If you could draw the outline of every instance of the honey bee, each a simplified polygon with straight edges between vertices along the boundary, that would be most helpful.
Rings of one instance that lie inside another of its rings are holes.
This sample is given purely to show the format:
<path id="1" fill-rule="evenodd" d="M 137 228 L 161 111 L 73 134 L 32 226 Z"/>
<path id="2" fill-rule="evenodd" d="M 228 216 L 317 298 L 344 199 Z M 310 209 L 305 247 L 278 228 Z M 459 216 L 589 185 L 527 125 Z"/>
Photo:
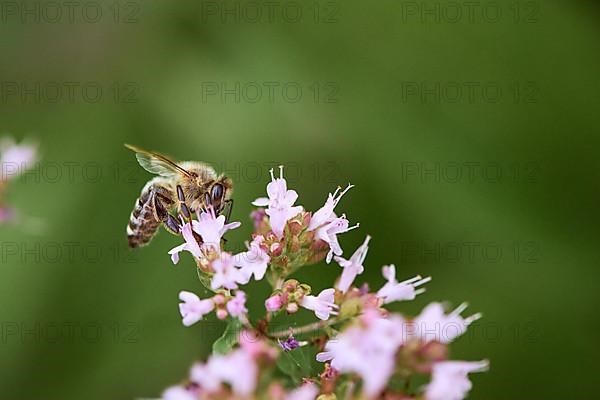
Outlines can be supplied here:
<path id="1" fill-rule="evenodd" d="M 201 162 L 187 161 L 177 163 L 158 153 L 147 151 L 131 145 L 125 144 L 127 148 L 135 152 L 138 163 L 148 172 L 159 175 L 146 183 L 134 205 L 126 231 L 130 248 L 136 248 L 148 244 L 157 232 L 162 223 L 166 230 L 174 234 L 179 234 L 181 229 L 180 220 L 171 214 L 180 215 L 189 220 L 192 212 L 212 207 L 216 215 L 220 215 L 227 207 L 226 219 L 228 220 L 233 206 L 233 200 L 231 196 L 233 192 L 233 184 L 231 179 L 223 175 L 218 175 L 212 167 Z"/>

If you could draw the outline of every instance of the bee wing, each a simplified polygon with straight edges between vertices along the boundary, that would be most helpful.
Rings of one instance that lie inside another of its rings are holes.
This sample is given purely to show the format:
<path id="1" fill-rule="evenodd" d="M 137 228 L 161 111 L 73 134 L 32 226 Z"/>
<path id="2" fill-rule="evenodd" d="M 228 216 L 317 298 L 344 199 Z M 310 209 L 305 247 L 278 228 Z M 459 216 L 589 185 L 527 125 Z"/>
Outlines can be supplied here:
<path id="1" fill-rule="evenodd" d="M 124 146 L 135 152 L 139 164 L 146 170 L 151 173 L 166 177 L 171 177 L 177 175 L 181 175 L 190 177 L 190 173 L 186 170 L 164 156 L 160 154 L 142 149 L 132 145 L 126 144 Z"/>

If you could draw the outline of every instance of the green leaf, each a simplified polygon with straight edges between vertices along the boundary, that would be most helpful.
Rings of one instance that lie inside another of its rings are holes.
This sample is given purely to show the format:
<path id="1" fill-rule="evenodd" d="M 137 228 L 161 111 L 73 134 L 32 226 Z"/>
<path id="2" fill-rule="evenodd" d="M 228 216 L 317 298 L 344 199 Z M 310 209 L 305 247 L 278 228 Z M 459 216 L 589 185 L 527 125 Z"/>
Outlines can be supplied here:
<path id="1" fill-rule="evenodd" d="M 212 288 L 211 287 L 211 283 L 210 276 L 209 276 L 201 271 L 199 270 L 201 269 L 197 268 L 197 272 L 198 278 L 200 282 L 204 287 L 206 289 L 211 292 L 213 292 Z"/>
<path id="2" fill-rule="evenodd" d="M 303 377 L 310 377 L 312 369 L 311 361 L 307 353 L 306 347 L 301 347 L 291 351 L 282 353 L 277 361 L 277 366 L 283 373 L 287 375 L 296 383 L 301 383 Z"/>
<path id="3" fill-rule="evenodd" d="M 239 336 L 242 326 L 241 322 L 237 319 L 231 319 L 227 325 L 225 330 L 222 336 L 213 343 L 213 353 L 220 354 L 226 354 L 230 352 L 233 347 L 238 341 Z"/>

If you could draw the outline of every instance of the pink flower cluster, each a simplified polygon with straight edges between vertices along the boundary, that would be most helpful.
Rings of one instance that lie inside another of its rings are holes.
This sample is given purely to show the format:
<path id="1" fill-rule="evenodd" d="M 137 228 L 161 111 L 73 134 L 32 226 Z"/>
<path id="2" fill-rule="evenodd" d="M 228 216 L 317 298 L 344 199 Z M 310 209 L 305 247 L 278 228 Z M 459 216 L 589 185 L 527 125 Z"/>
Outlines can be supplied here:
<path id="1" fill-rule="evenodd" d="M 211 209 L 200 212 L 195 220 L 187 221 L 180 232 L 185 242 L 169 251 L 173 262 L 178 264 L 180 252 L 190 252 L 196 263 L 200 280 L 213 294 L 205 300 L 190 292 L 181 291 L 179 309 L 183 323 L 187 328 L 214 312 L 218 319 L 230 321 L 230 326 L 241 327 L 233 341 L 227 341 L 226 351 L 217 351 L 204 363 L 194 364 L 187 380 L 166 390 L 162 397 L 167 400 L 255 399 L 294 400 L 329 400 L 339 398 L 342 387 L 344 399 L 396 399 L 459 400 L 464 398 L 472 387 L 467 374 L 487 370 L 488 361 L 449 361 L 447 347 L 455 339 L 465 333 L 470 324 L 481 317 L 479 313 L 462 317 L 466 302 L 448 313 L 442 303 L 431 303 L 415 318 L 388 311 L 385 306 L 393 302 L 408 301 L 425 292 L 424 286 L 432 278 L 417 276 L 403 280 L 398 279 L 394 264 L 381 267 L 384 285 L 372 293 L 366 284 L 359 286 L 354 282 L 363 272 L 371 238 L 368 234 L 361 245 L 346 259 L 337 235 L 353 229 L 345 215 L 338 216 L 334 210 L 352 185 L 329 194 L 324 206 L 312 214 L 296 204 L 298 192 L 288 189 L 281 166 L 278 179 L 271 170 L 271 181 L 267 186 L 267 197 L 260 197 L 252 203 L 260 208 L 252 212 L 254 231 L 245 251 L 234 255 L 224 249 L 223 234 L 241 225 L 237 222 L 228 223 Z M 340 269 L 339 277 L 333 285 L 313 294 L 311 286 L 290 277 L 300 268 L 325 260 L 327 264 L 334 259 Z M 269 281 L 273 291 L 264 302 L 265 316 L 251 322 L 246 305 L 246 293 L 239 288 L 253 279 Z M 321 371 L 312 371 L 310 361 L 302 366 L 294 357 L 293 367 L 285 367 L 293 355 L 304 354 L 312 348 L 323 367 Z M 289 322 L 291 316 L 303 308 L 315 314 L 315 322 L 302 326 Z M 427 376 L 430 382 L 417 388 L 410 387 L 412 376 Z M 285 329 L 274 330 L 283 322 Z M 300 367 L 301 377 L 293 371 Z"/>

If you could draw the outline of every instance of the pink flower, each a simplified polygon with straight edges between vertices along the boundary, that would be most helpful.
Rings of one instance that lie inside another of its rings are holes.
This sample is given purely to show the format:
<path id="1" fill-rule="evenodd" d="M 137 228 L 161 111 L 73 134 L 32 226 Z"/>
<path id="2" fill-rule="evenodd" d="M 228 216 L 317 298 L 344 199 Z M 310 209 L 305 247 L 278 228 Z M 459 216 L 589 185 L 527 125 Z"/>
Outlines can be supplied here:
<path id="1" fill-rule="evenodd" d="M 3 138 L 0 142 L 0 177 L 2 182 L 5 182 L 14 177 L 19 175 L 25 170 L 31 168 L 36 158 L 37 150 L 35 145 L 23 143 L 17 144 L 12 138 Z"/>
<path id="2" fill-rule="evenodd" d="M 290 392 L 285 398 L 285 400 L 315 400 L 315 399 L 319 393 L 319 389 L 315 384 L 311 383 L 306 383 L 298 388 Z"/>
<path id="3" fill-rule="evenodd" d="M 395 266 L 394 264 L 382 267 L 382 275 L 389 281 L 377 292 L 377 296 L 383 299 L 383 303 L 386 304 L 396 301 L 413 300 L 419 294 L 423 293 L 425 288 L 417 289 L 415 288 L 430 281 L 431 277 L 422 278 L 421 276 L 417 276 L 399 283 L 396 279 Z"/>
<path id="4" fill-rule="evenodd" d="M 335 218 L 326 224 L 317 229 L 315 235 L 316 238 L 324 241 L 329 245 L 330 249 L 326 257 L 326 262 L 329 263 L 334 255 L 339 256 L 343 254 L 343 252 L 337 238 L 338 234 L 347 232 L 358 227 L 359 223 L 349 228 L 349 223 L 345 215 Z"/>
<path id="5" fill-rule="evenodd" d="M 265 210 L 262 208 L 258 208 L 260 209 L 256 209 L 251 212 L 250 216 L 253 222 L 254 229 L 257 230 L 260 226 L 266 216 Z"/>
<path id="6" fill-rule="evenodd" d="M 162 396 L 162 400 L 197 400 L 198 398 L 197 394 L 195 390 L 188 389 L 182 386 L 173 386 L 168 388 L 163 392 Z"/>
<path id="7" fill-rule="evenodd" d="M 314 311 L 317 317 L 322 320 L 329 320 L 330 314 L 337 315 L 338 313 L 339 306 L 336 305 L 334 301 L 335 289 L 331 288 L 323 290 L 318 296 L 310 296 L 312 295 L 304 296 L 302 299 L 301 305 L 305 308 Z"/>
<path id="8" fill-rule="evenodd" d="M 213 207 L 209 207 L 209 209 L 198 214 L 198 221 L 192 221 L 194 231 L 201 236 L 203 242 L 202 247 L 204 249 L 211 249 L 218 252 L 221 250 L 220 245 L 223 235 L 229 230 L 234 229 L 240 226 L 241 222 L 234 222 L 225 224 L 225 216 L 223 215 L 216 217 Z"/>
<path id="9" fill-rule="evenodd" d="M 179 294 L 179 298 L 183 303 L 179 304 L 180 313 L 183 318 L 182 321 L 184 326 L 188 327 L 201 320 L 203 316 L 211 312 L 214 308 L 214 302 L 210 299 L 201 300 L 196 294 L 182 290 Z"/>
<path id="10" fill-rule="evenodd" d="M 261 339 L 261 334 L 257 332 L 244 329 L 239 333 L 239 342 L 241 349 L 242 349 L 256 359 L 265 357 L 272 360 L 276 359 L 278 355 L 277 349 L 269 345 L 266 341 Z"/>
<path id="11" fill-rule="evenodd" d="M 396 362 L 396 352 L 403 343 L 401 335 L 397 333 L 401 331 L 404 320 L 398 316 L 384 318 L 375 313 L 363 317 L 363 323 L 351 326 L 326 343 L 324 352 L 317 354 L 317 360 L 321 362 L 331 360 L 331 367 L 342 373 L 356 373 L 363 379 L 363 391 L 369 396 L 376 396 L 384 389 L 395 368 Z"/>
<path id="12" fill-rule="evenodd" d="M 258 374 L 258 367 L 254 359 L 250 353 L 241 348 L 239 348 L 226 355 L 215 355 L 211 356 L 206 364 L 196 364 L 192 369 L 191 376 L 191 380 L 199 385 L 209 393 L 218 391 L 222 383 L 228 383 L 236 395 L 245 396 L 252 394 L 256 387 Z"/>
<path id="13" fill-rule="evenodd" d="M 255 280 L 259 280 L 263 279 L 267 269 L 270 258 L 266 251 L 264 251 L 260 245 L 263 241 L 263 237 L 259 235 L 252 242 L 248 251 L 236 255 L 236 266 L 242 267 L 240 270 L 245 279 L 240 283 L 245 284 L 249 282 L 250 278 L 254 275 Z"/>
<path id="14" fill-rule="evenodd" d="M 176 265 L 179 261 L 179 253 L 183 251 L 189 251 L 194 257 L 199 258 L 203 256 L 201 249 L 193 234 L 192 227 L 188 222 L 182 226 L 181 232 L 183 237 L 186 242 L 181 245 L 177 246 L 168 252 L 171 256 L 172 262 Z"/>
<path id="15" fill-rule="evenodd" d="M 237 284 L 242 282 L 246 279 L 235 265 L 234 259 L 232 255 L 228 253 L 221 253 L 220 257 L 214 260 L 211 265 L 215 273 L 214 274 L 211 281 L 211 289 L 215 290 L 222 287 L 226 289 L 237 289 L 238 285 Z"/>
<path id="16" fill-rule="evenodd" d="M 330 222 L 336 218 L 334 211 L 334 209 L 337 205 L 345 193 L 354 186 L 349 184 L 342 192 L 338 194 L 341 188 L 339 186 L 333 194 L 329 194 L 327 199 L 325 205 L 322 207 L 312 215 L 308 228 L 309 231 L 312 231 L 325 224 Z"/>
<path id="17" fill-rule="evenodd" d="M 474 372 L 482 372 L 487 370 L 490 363 L 486 360 L 476 362 L 458 361 L 446 361 L 435 363 L 432 370 L 432 381 L 426 386 L 425 395 L 426 400 L 462 400 L 470 390 L 472 385 L 468 378 L 468 374 Z"/>
<path id="18" fill-rule="evenodd" d="M 298 197 L 297 191 L 287 189 L 287 183 L 283 176 L 283 166 L 280 166 L 280 178 L 274 178 L 273 169 L 270 170 L 272 180 L 267 186 L 267 190 L 268 198 L 258 198 L 252 204 L 263 207 L 268 206 L 265 212 L 269 217 L 269 223 L 274 234 L 281 240 L 287 221 L 303 211 L 302 206 L 293 206 Z"/>
<path id="19" fill-rule="evenodd" d="M 238 290 L 234 298 L 229 300 L 226 306 L 227 310 L 231 316 L 236 317 L 240 317 L 244 315 L 249 310 L 245 307 L 246 299 L 246 294 L 242 291 Z"/>
<path id="20" fill-rule="evenodd" d="M 265 306 L 266 310 L 270 312 L 274 312 L 280 310 L 282 306 L 282 300 L 280 295 L 276 294 L 269 298 L 265 301 Z"/>
<path id="21" fill-rule="evenodd" d="M 368 244 L 371 238 L 371 237 L 367 235 L 363 243 L 354 253 L 349 260 L 336 256 L 335 259 L 338 264 L 343 267 L 342 274 L 336 286 L 336 288 L 344 293 L 348 290 L 354 281 L 357 275 L 361 274 L 364 270 L 363 263 L 368 251 Z"/>
<path id="22" fill-rule="evenodd" d="M 467 304 L 463 303 L 453 311 L 446 315 L 444 311 L 444 307 L 439 303 L 431 303 L 408 326 L 411 331 L 406 333 L 410 336 L 417 338 L 424 342 L 431 341 L 435 341 L 446 344 L 449 343 L 457 337 L 465 333 L 468 326 L 473 322 L 481 318 L 481 314 L 477 313 L 467 318 L 460 317 L 460 313 L 467 308 Z"/>
<path id="23" fill-rule="evenodd" d="M 209 393 L 213 393 L 219 391 L 222 385 L 218 375 L 211 368 L 210 361 L 210 357 L 206 364 L 201 363 L 197 363 L 192 366 L 190 373 L 190 380 L 196 384 L 198 384 L 203 392 Z"/>

